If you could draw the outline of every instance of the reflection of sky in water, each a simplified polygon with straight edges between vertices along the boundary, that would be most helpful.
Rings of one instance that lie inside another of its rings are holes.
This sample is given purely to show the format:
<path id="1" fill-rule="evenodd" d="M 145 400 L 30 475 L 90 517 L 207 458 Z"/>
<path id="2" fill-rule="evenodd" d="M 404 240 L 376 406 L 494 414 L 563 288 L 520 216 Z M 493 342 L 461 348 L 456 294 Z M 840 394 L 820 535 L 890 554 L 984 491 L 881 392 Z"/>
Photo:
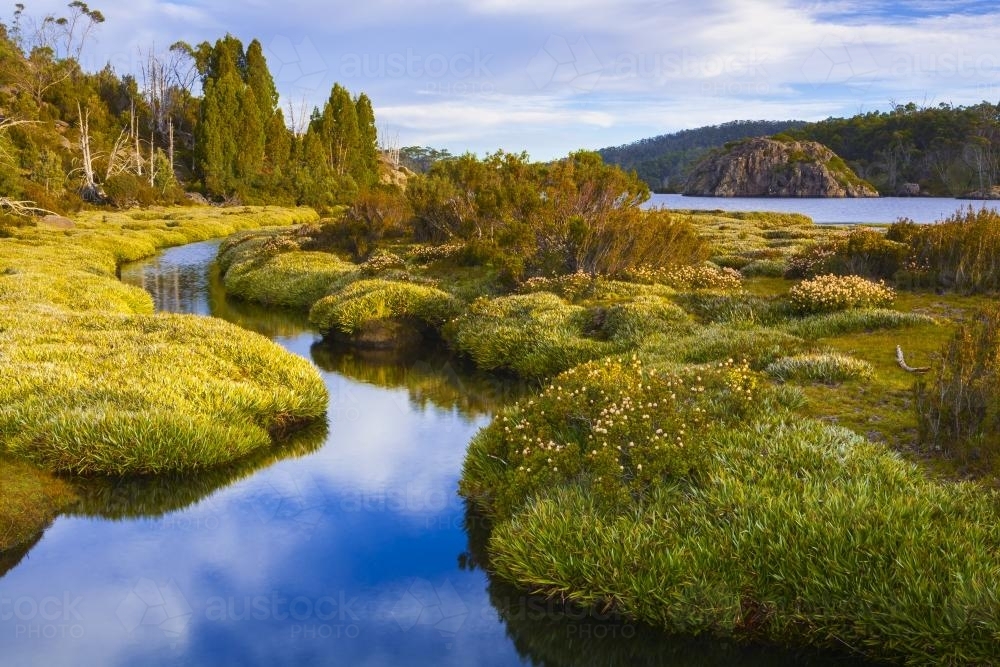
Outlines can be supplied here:
<path id="1" fill-rule="evenodd" d="M 323 447 L 301 458 L 288 458 L 229 484 L 185 508 L 159 517 L 118 521 L 66 516 L 59 518 L 22 562 L 0 579 L 0 665 L 212 664 L 217 665 L 337 664 L 352 665 L 525 665 L 518 653 L 532 655 L 538 664 L 704 664 L 798 664 L 798 659 L 725 648 L 715 641 L 690 648 L 657 634 L 648 642 L 598 626 L 594 637 L 586 623 L 558 621 L 556 613 L 502 623 L 488 593 L 485 574 L 459 568 L 459 558 L 469 547 L 456 487 L 467 443 L 489 419 L 480 409 L 461 411 L 446 392 L 443 403 L 412 400 L 410 387 L 386 388 L 331 371 L 322 371 L 330 393 L 329 434 Z M 155 280 L 140 266 L 122 271 L 125 281 L 169 286 L 157 294 L 157 307 L 196 313 L 208 313 L 206 266 L 215 257 L 215 242 L 173 249 L 149 264 L 179 279 Z M 309 359 L 317 337 L 292 320 L 219 301 L 213 294 L 212 312 L 259 325 L 286 348 Z M 515 605 L 525 601 L 514 592 Z"/>

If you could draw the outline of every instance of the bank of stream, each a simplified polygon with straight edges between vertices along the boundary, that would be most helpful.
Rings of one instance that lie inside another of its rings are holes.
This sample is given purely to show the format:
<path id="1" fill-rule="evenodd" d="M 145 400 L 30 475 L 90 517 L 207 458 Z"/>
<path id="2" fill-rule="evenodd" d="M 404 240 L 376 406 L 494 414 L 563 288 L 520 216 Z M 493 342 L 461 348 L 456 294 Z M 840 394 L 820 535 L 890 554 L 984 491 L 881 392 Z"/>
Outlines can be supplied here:
<path id="1" fill-rule="evenodd" d="M 443 351 L 421 350 L 404 355 L 359 353 L 326 345 L 299 315 L 232 302 L 212 274 L 218 241 L 172 248 L 152 259 L 123 267 L 122 279 L 152 292 L 158 310 L 220 317 L 268 337 L 318 366 L 330 393 L 328 423 L 295 435 L 291 441 L 233 466 L 195 475 L 90 482 L 80 487 L 81 504 L 57 520 L 31 548 L 0 570 L 0 652 L 3 664 L 142 664 L 613 665 L 849 664 L 838 658 L 732 645 L 713 640 L 675 638 L 604 615 L 576 613 L 490 581 L 481 564 L 488 528 L 468 510 L 455 491 L 466 447 L 473 434 L 519 391 L 508 383 L 470 371 Z"/>

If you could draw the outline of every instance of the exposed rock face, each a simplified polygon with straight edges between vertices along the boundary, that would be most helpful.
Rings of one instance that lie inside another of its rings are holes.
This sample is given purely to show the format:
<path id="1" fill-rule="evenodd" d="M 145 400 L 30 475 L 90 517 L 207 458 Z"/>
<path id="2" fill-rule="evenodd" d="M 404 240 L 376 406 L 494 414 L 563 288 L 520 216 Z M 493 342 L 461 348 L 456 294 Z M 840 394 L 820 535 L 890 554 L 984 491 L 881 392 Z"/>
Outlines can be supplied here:
<path id="1" fill-rule="evenodd" d="M 877 197 L 878 193 L 871 185 L 861 179 L 830 149 L 816 142 L 779 141 L 767 138 L 755 138 L 738 143 L 725 152 L 708 158 L 695 167 L 687 181 L 683 194 L 697 196 L 742 197 Z"/>

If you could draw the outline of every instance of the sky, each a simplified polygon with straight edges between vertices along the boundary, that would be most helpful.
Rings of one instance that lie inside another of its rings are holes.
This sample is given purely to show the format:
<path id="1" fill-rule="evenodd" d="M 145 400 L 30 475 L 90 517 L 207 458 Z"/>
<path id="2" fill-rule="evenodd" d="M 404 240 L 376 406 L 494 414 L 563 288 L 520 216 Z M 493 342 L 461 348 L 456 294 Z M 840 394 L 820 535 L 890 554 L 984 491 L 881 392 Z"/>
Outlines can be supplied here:
<path id="1" fill-rule="evenodd" d="M 109 61 L 119 73 L 138 72 L 142 51 L 163 50 L 178 39 L 195 44 L 231 33 L 247 43 L 254 38 L 261 40 L 286 111 L 323 103 L 335 81 L 372 98 L 383 143 L 430 146 L 455 152 L 525 151 L 536 159 L 552 159 L 578 149 L 618 145 L 656 135 L 738 119 L 811 120 L 889 109 L 894 102 L 928 106 L 1000 101 L 1000 4 L 975 0 L 860 1 L 704 0 L 697 2 L 642 0 L 358 0 L 351 1 L 289 0 L 279 3 L 260 0 L 130 0 L 126 3 L 89 2 L 108 18 L 83 52 L 84 67 L 97 70 Z M 64 13 L 66 1 L 25 0 L 28 14 Z"/>

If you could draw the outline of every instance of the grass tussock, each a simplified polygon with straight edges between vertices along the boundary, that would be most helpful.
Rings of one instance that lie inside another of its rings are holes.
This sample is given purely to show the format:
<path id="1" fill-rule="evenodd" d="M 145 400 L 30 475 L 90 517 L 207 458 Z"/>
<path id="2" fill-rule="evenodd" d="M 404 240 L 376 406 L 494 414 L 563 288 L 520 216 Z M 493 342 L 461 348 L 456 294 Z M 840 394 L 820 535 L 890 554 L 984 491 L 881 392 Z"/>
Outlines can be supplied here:
<path id="1" fill-rule="evenodd" d="M 303 310 L 308 310 L 315 303 L 335 290 L 360 276 L 359 267 L 328 252 L 301 250 L 297 232 L 290 234 L 282 229 L 272 232 L 252 233 L 233 238 L 220 248 L 219 263 L 227 293 L 248 301 Z"/>
<path id="2" fill-rule="evenodd" d="M 480 369 L 508 371 L 527 378 L 547 377 L 581 363 L 616 351 L 613 344 L 584 336 L 588 321 L 587 310 L 580 306 L 573 306 L 551 293 L 540 292 L 492 299 L 480 299 L 472 303 L 466 312 L 444 327 L 444 333 L 453 348 L 469 356 Z"/>
<path id="3" fill-rule="evenodd" d="M 807 345 L 803 339 L 772 327 L 733 328 L 725 325 L 714 324 L 697 328 L 689 336 L 658 335 L 650 337 L 642 351 L 648 358 L 675 363 L 698 364 L 730 360 L 746 361 L 755 369 L 761 369 L 779 358 L 805 350 Z"/>
<path id="4" fill-rule="evenodd" d="M 935 325 L 939 322 L 932 317 L 921 313 L 905 312 L 881 308 L 865 308 L 812 315 L 790 321 L 782 328 L 794 335 L 810 340 L 882 330 L 900 329 L 925 325 Z"/>
<path id="5" fill-rule="evenodd" d="M 316 218 L 313 211 L 245 207 L 241 209 L 160 209 L 135 213 L 83 214 L 69 231 L 29 227 L 0 242 L 0 300 L 4 305 L 0 318 L 0 453 L 55 471 L 88 474 L 157 473 L 205 468 L 232 461 L 272 442 L 272 437 L 325 413 L 326 389 L 311 366 L 261 337 L 221 321 L 187 316 L 153 315 L 149 296 L 114 279 L 118 263 L 146 256 L 167 245 L 206 239 L 268 224 L 306 222 Z"/>
<path id="6" fill-rule="evenodd" d="M 867 362 L 846 355 L 835 353 L 822 353 L 791 356 L 780 359 L 768 365 L 765 370 L 768 375 L 782 381 L 818 382 L 826 384 L 833 384 L 853 380 L 866 380 L 874 378 L 874 368 Z"/>
<path id="7" fill-rule="evenodd" d="M 497 521 L 489 541 L 490 567 L 499 575 L 538 592 L 587 607 L 606 608 L 670 631 L 851 649 L 868 657 L 919 664 L 991 664 L 999 658 L 1000 600 L 993 583 L 1000 574 L 1000 560 L 994 547 L 1000 539 L 996 494 L 973 485 L 934 483 L 913 465 L 847 431 L 811 420 L 793 419 L 776 407 L 756 376 L 739 365 L 666 372 L 623 360 L 594 362 L 557 377 L 543 394 L 510 410 L 475 438 L 466 460 L 461 489 Z"/>
<path id="8" fill-rule="evenodd" d="M 335 294 L 325 297 L 314 304 L 310 312 L 310 322 L 322 332 L 336 331 L 347 336 L 354 334 L 367 323 L 389 319 L 402 319 L 415 321 L 430 329 L 438 329 L 446 322 L 458 314 L 461 308 L 460 302 L 449 294 L 433 287 L 380 279 L 369 279 L 352 283 Z"/>

